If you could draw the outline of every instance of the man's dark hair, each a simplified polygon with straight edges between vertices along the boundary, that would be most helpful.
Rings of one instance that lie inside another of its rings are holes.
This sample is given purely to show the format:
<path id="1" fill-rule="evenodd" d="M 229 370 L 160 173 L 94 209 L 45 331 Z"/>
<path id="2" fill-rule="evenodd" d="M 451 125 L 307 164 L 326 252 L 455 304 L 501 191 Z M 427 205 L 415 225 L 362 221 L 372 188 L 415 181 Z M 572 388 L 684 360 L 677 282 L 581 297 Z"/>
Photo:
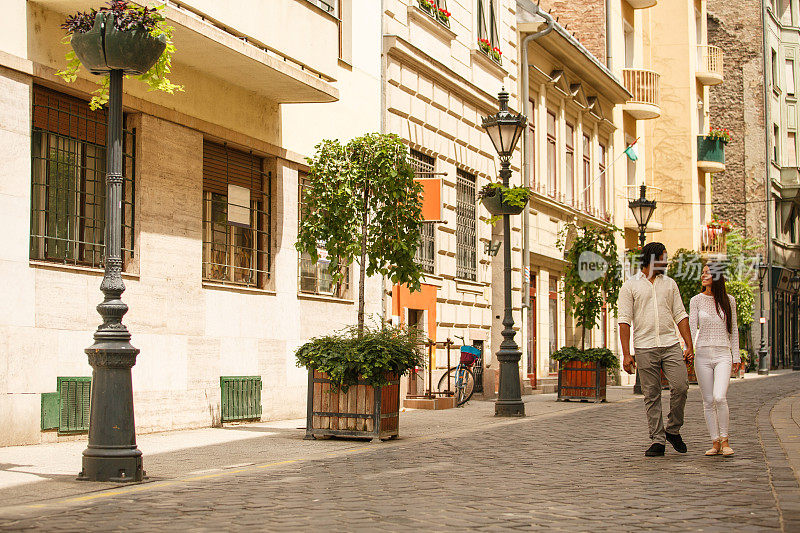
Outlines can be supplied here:
<path id="1" fill-rule="evenodd" d="M 666 251 L 666 247 L 661 242 L 652 242 L 647 244 L 642 248 L 641 257 L 641 268 L 648 268 L 652 262 L 661 258 Z"/>

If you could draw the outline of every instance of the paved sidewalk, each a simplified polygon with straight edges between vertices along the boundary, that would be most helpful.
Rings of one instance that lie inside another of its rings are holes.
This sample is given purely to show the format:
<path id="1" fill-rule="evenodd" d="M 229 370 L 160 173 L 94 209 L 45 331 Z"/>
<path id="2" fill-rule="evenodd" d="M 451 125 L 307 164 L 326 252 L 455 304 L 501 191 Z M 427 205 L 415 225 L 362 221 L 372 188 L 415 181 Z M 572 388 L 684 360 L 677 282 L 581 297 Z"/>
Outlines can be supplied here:
<path id="1" fill-rule="evenodd" d="M 687 531 L 796 531 L 792 497 L 800 497 L 800 490 L 788 484 L 779 438 L 768 417 L 784 412 L 780 400 L 800 394 L 800 373 L 734 382 L 728 394 L 732 412 L 732 444 L 738 453 L 731 459 L 701 456 L 709 444 L 698 389 L 691 387 L 684 434 L 690 453 L 682 455 L 670 450 L 664 458 L 645 458 L 646 430 L 641 398 L 631 398 L 630 389 L 612 389 L 612 402 L 600 405 L 553 402 L 553 395 L 528 397 L 529 418 L 506 420 L 492 418 L 492 403 L 472 401 L 467 408 L 445 412 L 403 413 L 400 441 L 372 444 L 349 441 L 302 441 L 303 431 L 267 424 L 214 431 L 251 432 L 259 436 L 154 454 L 144 446 L 153 435 L 140 438 L 152 482 L 113 489 L 74 482 L 71 475 L 0 489 L 0 530 L 46 529 L 50 531 L 118 529 L 143 530 L 355 530 L 530 529 L 576 531 L 661 529 Z M 16 490 L 15 502 L 36 505 L 15 505 L 7 499 Z M 8 449 L 0 449 L 0 462 L 6 462 Z M 790 466 L 791 481 L 797 483 Z"/>

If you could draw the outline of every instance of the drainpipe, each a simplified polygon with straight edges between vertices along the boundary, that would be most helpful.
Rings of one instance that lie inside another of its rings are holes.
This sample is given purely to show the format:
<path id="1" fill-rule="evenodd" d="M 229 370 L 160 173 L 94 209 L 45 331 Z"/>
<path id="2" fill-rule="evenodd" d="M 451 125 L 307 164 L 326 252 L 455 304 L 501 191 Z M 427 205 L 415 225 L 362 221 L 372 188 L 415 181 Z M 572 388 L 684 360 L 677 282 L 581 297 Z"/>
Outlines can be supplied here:
<path id="1" fill-rule="evenodd" d="M 613 52 L 611 30 L 612 23 L 611 16 L 611 0 L 605 0 L 605 11 L 606 53 L 606 66 L 613 71 L 612 50 Z"/>
<path id="2" fill-rule="evenodd" d="M 521 46 L 522 89 L 521 94 L 521 104 L 522 112 L 526 111 L 530 93 L 528 53 L 528 45 L 535 40 L 550 33 L 554 27 L 554 18 L 537 6 L 538 14 L 546 20 L 547 24 L 546 29 L 527 35 L 523 40 Z M 525 279 L 524 273 L 529 265 L 529 244 L 528 225 L 529 215 L 527 207 L 523 212 L 522 223 L 523 251 L 523 281 L 522 285 L 523 291 L 522 298 L 523 308 L 530 308 L 529 279 Z M 526 124 L 523 137 L 522 156 L 523 186 L 529 187 L 531 183 L 530 174 L 531 176 L 529 145 L 529 131 Z"/>
<path id="3" fill-rule="evenodd" d="M 770 169 L 771 154 L 770 145 L 770 135 L 771 127 L 769 93 L 768 57 L 771 61 L 768 44 L 767 27 L 766 2 L 762 0 L 761 5 L 762 10 L 761 14 L 763 50 L 763 72 L 764 84 L 763 88 L 764 100 L 764 105 L 766 148 L 765 170 L 766 218 L 767 223 L 766 234 L 766 250 L 768 270 L 766 278 L 767 286 L 769 314 L 768 325 L 768 358 L 769 364 L 763 366 L 760 361 L 758 374 L 767 374 L 771 367 L 773 346 L 772 342 L 776 330 L 774 321 L 775 313 L 772 303 L 774 299 L 772 291 L 773 267 L 772 238 L 771 234 L 774 223 L 771 218 L 773 214 Z"/>

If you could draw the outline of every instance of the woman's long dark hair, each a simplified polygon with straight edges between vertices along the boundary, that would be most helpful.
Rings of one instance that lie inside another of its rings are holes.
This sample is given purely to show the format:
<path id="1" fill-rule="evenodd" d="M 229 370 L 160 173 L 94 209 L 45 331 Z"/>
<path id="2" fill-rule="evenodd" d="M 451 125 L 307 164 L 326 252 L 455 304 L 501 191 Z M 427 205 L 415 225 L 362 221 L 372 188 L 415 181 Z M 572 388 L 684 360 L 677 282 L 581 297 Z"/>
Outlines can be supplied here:
<path id="1" fill-rule="evenodd" d="M 732 333 L 733 328 L 732 321 L 732 313 L 730 301 L 726 289 L 726 282 L 724 273 L 725 268 L 723 263 L 707 263 L 712 280 L 711 289 L 715 303 L 716 308 L 718 315 L 722 310 L 728 333 Z"/>

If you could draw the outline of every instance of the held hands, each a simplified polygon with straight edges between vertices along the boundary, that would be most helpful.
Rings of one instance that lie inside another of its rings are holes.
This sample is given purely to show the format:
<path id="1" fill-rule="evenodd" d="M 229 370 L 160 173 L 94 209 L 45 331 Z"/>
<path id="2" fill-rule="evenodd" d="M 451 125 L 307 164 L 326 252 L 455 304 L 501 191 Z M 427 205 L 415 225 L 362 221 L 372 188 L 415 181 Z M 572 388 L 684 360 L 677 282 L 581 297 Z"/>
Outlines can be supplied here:
<path id="1" fill-rule="evenodd" d="M 684 351 L 683 357 L 686 362 L 691 364 L 693 362 L 694 358 L 694 351 L 692 347 L 687 347 Z"/>
<path id="2" fill-rule="evenodd" d="M 623 369 L 630 375 L 634 374 L 636 365 L 635 359 L 632 355 L 628 354 L 624 354 L 623 361 Z"/>

